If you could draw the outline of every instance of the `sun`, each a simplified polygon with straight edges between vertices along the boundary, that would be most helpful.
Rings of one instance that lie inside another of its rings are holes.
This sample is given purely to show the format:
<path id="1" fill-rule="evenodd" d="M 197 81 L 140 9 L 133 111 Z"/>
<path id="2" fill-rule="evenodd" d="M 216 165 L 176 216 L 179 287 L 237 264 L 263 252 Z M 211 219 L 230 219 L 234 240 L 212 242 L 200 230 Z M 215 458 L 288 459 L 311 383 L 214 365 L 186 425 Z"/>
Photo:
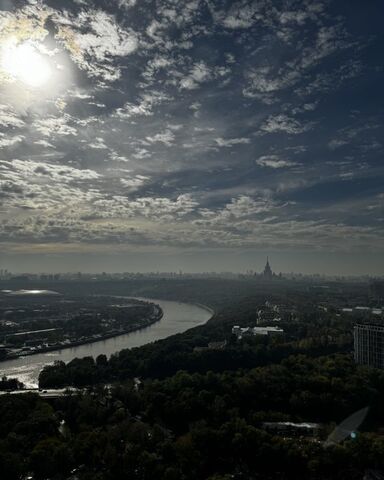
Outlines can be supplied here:
<path id="1" fill-rule="evenodd" d="M 36 88 L 41 87 L 47 83 L 52 75 L 52 71 L 50 65 L 44 57 L 31 42 L 26 42 L 18 44 L 16 40 L 11 40 L 4 45 L 2 49 L 1 68 L 6 74 L 15 80 L 18 80 L 28 86 Z"/>

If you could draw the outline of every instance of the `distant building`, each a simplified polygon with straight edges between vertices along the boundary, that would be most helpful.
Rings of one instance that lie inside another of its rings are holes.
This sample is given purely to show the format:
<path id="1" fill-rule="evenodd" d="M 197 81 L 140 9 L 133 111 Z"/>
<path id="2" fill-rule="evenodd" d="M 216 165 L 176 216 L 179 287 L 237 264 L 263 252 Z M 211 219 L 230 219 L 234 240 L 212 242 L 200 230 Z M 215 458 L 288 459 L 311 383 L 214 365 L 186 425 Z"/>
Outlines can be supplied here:
<path id="1" fill-rule="evenodd" d="M 356 324 L 354 327 L 354 357 L 357 364 L 380 368 L 384 368 L 384 325 L 368 324 Z"/>
<path id="2" fill-rule="evenodd" d="M 263 273 L 263 277 L 267 279 L 272 279 L 274 275 L 270 266 L 268 257 L 267 256 L 267 261 L 265 266 L 264 269 Z"/>
<path id="3" fill-rule="evenodd" d="M 296 309 L 291 306 L 286 304 L 274 304 L 272 307 L 272 308 L 279 316 L 283 316 L 290 317 L 294 310 Z"/>
<path id="4" fill-rule="evenodd" d="M 271 309 L 263 309 L 258 311 L 257 316 L 257 323 L 258 325 L 262 323 L 269 322 L 277 322 L 281 321 L 279 314 L 275 311 Z"/>
<path id="5" fill-rule="evenodd" d="M 353 315 L 357 317 L 371 317 L 375 316 L 377 318 L 383 317 L 384 316 L 384 312 L 382 308 L 371 307 L 363 306 L 357 306 L 355 307 L 346 307 L 341 309 L 341 313 L 345 314 L 349 314 Z"/>
<path id="6" fill-rule="evenodd" d="M 241 327 L 236 325 L 232 327 L 232 335 L 233 333 L 236 337 L 240 337 L 238 336 L 241 335 L 242 328 Z"/>
<path id="7" fill-rule="evenodd" d="M 253 327 L 253 334 L 256 335 L 279 335 L 284 333 L 284 330 L 278 327 L 274 326 L 267 326 L 265 327 Z"/>
<path id="8" fill-rule="evenodd" d="M 353 308 L 347 307 L 346 308 L 342 308 L 341 311 L 343 313 L 352 314 L 354 312 Z"/>
<path id="9" fill-rule="evenodd" d="M 279 304 L 272 303 L 271 301 L 267 300 L 263 306 L 257 312 L 257 325 L 273 322 L 287 321 L 291 319 L 294 313 L 295 309 L 291 306 L 283 303 Z"/>
<path id="10" fill-rule="evenodd" d="M 261 335 L 267 336 L 276 335 L 280 335 L 284 333 L 284 330 L 278 327 L 273 326 L 257 327 L 247 327 L 233 326 L 232 330 L 232 334 L 234 334 L 238 339 L 242 339 L 243 337 Z"/>

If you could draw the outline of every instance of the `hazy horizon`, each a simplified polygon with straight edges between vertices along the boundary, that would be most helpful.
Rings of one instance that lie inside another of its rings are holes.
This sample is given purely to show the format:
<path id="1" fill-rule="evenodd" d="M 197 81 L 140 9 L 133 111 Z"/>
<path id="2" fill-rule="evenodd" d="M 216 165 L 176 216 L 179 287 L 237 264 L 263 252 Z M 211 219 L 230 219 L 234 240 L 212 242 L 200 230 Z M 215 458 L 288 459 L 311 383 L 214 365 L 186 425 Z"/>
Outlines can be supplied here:
<path id="1" fill-rule="evenodd" d="M 9 270 L 14 273 L 74 273 L 80 271 L 84 273 L 125 273 L 173 272 L 194 273 L 224 272 L 245 273 L 248 269 L 260 274 L 263 270 L 268 256 L 264 253 L 252 253 L 245 252 L 229 255 L 225 252 L 221 255 L 208 253 L 206 255 L 198 254 L 159 255 L 159 253 L 153 254 L 125 256 L 119 255 L 88 255 L 79 257 L 73 254 L 66 256 L 57 255 L 46 258 L 33 256 L 19 256 L 2 261 L 0 256 L 0 268 Z M 300 253 L 291 254 L 288 259 L 284 253 L 272 252 L 268 254 L 272 270 L 276 273 L 314 274 L 344 276 L 383 276 L 382 269 L 375 254 L 359 256 L 359 261 L 351 263 L 349 255 L 337 253 L 326 254 Z"/>

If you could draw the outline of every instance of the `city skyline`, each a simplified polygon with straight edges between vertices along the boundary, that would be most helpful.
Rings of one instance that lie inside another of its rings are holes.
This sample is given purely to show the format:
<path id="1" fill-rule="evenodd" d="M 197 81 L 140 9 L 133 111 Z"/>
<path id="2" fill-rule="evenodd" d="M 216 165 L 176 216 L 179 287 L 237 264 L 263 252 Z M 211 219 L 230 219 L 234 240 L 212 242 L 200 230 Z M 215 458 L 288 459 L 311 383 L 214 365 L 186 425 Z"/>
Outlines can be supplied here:
<path id="1" fill-rule="evenodd" d="M 201 259 L 201 264 L 195 260 L 192 267 L 186 267 L 182 268 L 178 262 L 165 261 L 163 265 L 153 264 L 154 260 L 149 259 L 146 268 L 144 267 L 141 259 L 137 259 L 136 263 L 131 262 L 126 264 L 121 264 L 121 258 L 114 256 L 116 262 L 111 262 L 111 255 L 105 259 L 104 264 L 105 268 L 97 268 L 101 262 L 99 257 L 91 264 L 85 265 L 85 269 L 76 269 L 76 260 L 73 264 L 74 268 L 69 268 L 65 269 L 55 268 L 55 262 L 49 262 L 49 268 L 45 270 L 33 265 L 28 269 L 24 262 L 19 268 L 5 267 L 0 267 L 0 278 L 10 278 L 14 275 L 22 274 L 33 275 L 52 275 L 56 274 L 73 276 L 79 273 L 86 275 L 119 275 L 126 274 L 130 275 L 143 274 L 155 274 L 160 275 L 164 274 L 185 275 L 223 275 L 227 274 L 232 275 L 256 275 L 261 278 L 266 276 L 266 261 L 271 266 L 272 263 L 272 275 L 278 276 L 281 274 L 289 277 L 292 275 L 353 278 L 363 277 L 380 278 L 384 276 L 379 268 L 377 274 L 364 272 L 362 267 L 358 272 L 349 271 L 344 273 L 337 265 L 331 273 L 329 269 L 321 271 L 309 268 L 302 270 L 291 268 L 280 268 L 286 265 L 284 262 L 280 263 L 270 262 L 270 257 L 259 257 L 259 261 L 249 265 L 247 263 L 247 257 L 239 264 L 237 255 L 234 268 L 230 269 L 220 268 L 222 269 L 208 268 L 208 262 Z M 173 269 L 167 269 L 168 265 L 173 265 Z"/>
<path id="2" fill-rule="evenodd" d="M 8 270 L 37 272 L 74 271 L 244 271 L 262 266 L 268 254 L 274 271 L 350 275 L 382 275 L 384 262 L 383 117 L 382 15 L 384 11 L 382 1 L 373 0 L 366 5 L 356 1 L 317 0 L 289 1 L 149 0 L 81 0 L 75 2 L 31 0 L 18 2 L 0 1 L 0 243 L 0 265 Z"/>

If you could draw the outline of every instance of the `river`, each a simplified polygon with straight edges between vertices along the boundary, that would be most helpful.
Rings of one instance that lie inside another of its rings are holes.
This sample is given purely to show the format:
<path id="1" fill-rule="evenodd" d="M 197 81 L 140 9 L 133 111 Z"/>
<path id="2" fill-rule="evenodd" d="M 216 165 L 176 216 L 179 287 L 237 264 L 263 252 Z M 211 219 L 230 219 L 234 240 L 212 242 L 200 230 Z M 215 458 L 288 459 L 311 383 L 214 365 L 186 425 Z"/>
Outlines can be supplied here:
<path id="1" fill-rule="evenodd" d="M 46 365 L 52 363 L 56 360 L 67 362 L 73 359 L 88 356 L 96 357 L 100 354 L 110 355 L 123 349 L 141 346 L 187 330 L 208 321 L 212 314 L 210 310 L 201 306 L 178 302 L 144 298 L 140 299 L 159 304 L 164 313 L 161 320 L 145 328 L 126 334 L 70 348 L 22 357 L 0 363 L 0 376 L 16 377 L 29 388 L 37 386 L 39 372 Z"/>

